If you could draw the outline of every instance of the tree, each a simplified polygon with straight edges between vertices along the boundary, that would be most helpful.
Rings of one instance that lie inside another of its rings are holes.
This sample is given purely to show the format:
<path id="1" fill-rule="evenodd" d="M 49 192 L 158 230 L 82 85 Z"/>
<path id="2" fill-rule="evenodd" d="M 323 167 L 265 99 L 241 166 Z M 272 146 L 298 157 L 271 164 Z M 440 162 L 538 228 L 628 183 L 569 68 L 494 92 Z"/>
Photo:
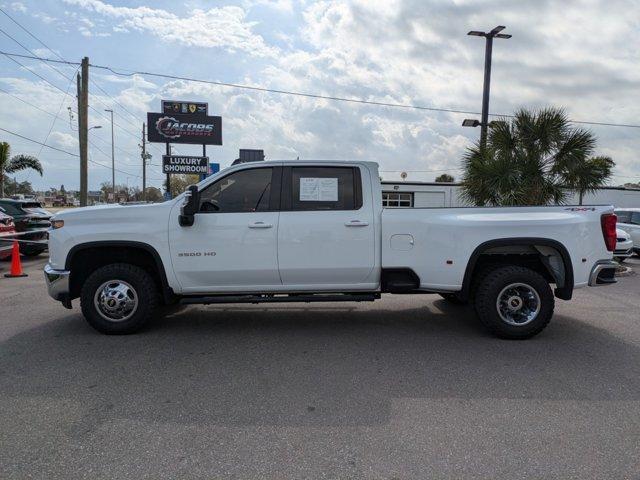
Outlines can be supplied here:
<path id="1" fill-rule="evenodd" d="M 144 190 L 146 190 L 146 200 L 152 202 L 161 202 L 163 199 L 162 193 L 160 189 L 155 187 L 148 187 Z"/>
<path id="2" fill-rule="evenodd" d="M 193 174 L 171 175 L 171 181 L 170 179 L 171 189 L 171 196 L 174 197 L 184 192 L 188 186 L 194 184 L 198 183 L 200 179 L 199 175 Z M 166 180 L 163 184 L 166 191 Z"/>
<path id="3" fill-rule="evenodd" d="M 5 196 L 4 185 L 5 179 L 9 174 L 28 169 L 32 169 L 39 173 L 42 177 L 43 171 L 42 166 L 36 157 L 25 155 L 17 155 L 11 158 L 10 157 L 10 145 L 6 142 L 0 142 L 0 198 Z"/>
<path id="4" fill-rule="evenodd" d="M 115 184 L 115 198 L 111 200 L 109 198 L 109 194 L 111 194 L 113 190 L 112 187 L 112 182 L 105 181 L 100 184 L 100 189 L 103 193 L 103 197 L 109 201 L 118 201 L 120 197 L 124 197 L 128 201 L 129 197 L 135 193 L 132 187 L 129 187 L 125 184 Z"/>
<path id="5" fill-rule="evenodd" d="M 579 192 L 579 205 L 582 205 L 584 194 L 589 193 L 593 193 L 600 187 L 611 177 L 612 171 L 615 164 L 611 158 L 602 156 L 598 157 L 593 157 L 580 162 L 572 168 L 569 168 L 564 176 L 566 186 Z"/>
<path id="6" fill-rule="evenodd" d="M 614 162 L 608 157 L 590 157 L 595 150 L 596 140 L 592 133 L 581 128 L 573 128 L 562 109 L 548 108 L 533 112 L 523 109 L 516 112 L 513 118 L 491 122 L 486 148 L 478 144 L 468 150 L 464 158 L 464 167 L 462 195 L 466 200 L 479 205 L 543 205 L 551 203 L 565 203 L 569 189 L 576 189 L 583 194 L 604 185 L 610 177 Z"/>
<path id="7" fill-rule="evenodd" d="M 18 194 L 27 195 L 35 195 L 31 183 L 28 181 L 18 182 L 14 180 L 13 181 L 9 178 L 7 178 L 7 184 L 6 186 L 7 194 L 11 193 L 13 195 L 20 195 Z"/>
<path id="8" fill-rule="evenodd" d="M 453 183 L 456 179 L 451 175 L 444 173 L 435 178 L 435 182 L 438 183 Z"/>

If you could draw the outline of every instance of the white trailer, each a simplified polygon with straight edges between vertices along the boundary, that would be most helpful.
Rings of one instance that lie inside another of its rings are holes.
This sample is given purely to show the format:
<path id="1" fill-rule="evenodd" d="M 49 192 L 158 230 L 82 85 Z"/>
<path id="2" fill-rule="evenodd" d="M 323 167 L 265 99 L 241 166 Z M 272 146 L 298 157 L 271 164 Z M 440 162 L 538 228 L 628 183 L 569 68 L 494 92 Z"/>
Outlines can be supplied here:
<path id="1" fill-rule="evenodd" d="M 438 208 L 446 207 L 450 208 L 471 206 L 460 197 L 461 183 L 410 182 L 395 182 L 381 181 L 383 206 L 391 208 L 395 207 Z M 613 205 L 618 208 L 640 208 L 640 190 L 621 187 L 601 187 L 596 193 L 584 195 L 583 205 Z M 573 206 L 578 204 L 578 194 L 574 193 L 568 197 L 566 203 Z"/>

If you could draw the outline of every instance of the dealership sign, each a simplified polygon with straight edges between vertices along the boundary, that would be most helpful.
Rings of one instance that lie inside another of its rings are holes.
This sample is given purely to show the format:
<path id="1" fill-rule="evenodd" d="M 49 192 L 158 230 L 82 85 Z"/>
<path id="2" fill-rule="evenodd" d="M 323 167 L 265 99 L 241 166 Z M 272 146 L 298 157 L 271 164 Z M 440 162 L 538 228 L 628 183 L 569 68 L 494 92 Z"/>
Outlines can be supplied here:
<path id="1" fill-rule="evenodd" d="M 204 156 L 183 156 L 163 155 L 162 160 L 162 165 L 163 173 L 168 174 L 209 174 L 209 168 L 208 157 Z"/>
<path id="2" fill-rule="evenodd" d="M 195 114 L 208 115 L 208 104 L 201 102 L 188 102 L 182 101 L 162 100 L 162 112 L 166 114 Z"/>
<path id="3" fill-rule="evenodd" d="M 175 114 L 153 113 L 147 113 L 148 137 L 148 142 L 175 143 L 211 145 L 222 145 L 222 132 L 221 117 L 217 116 L 208 116 L 200 114 Z"/>

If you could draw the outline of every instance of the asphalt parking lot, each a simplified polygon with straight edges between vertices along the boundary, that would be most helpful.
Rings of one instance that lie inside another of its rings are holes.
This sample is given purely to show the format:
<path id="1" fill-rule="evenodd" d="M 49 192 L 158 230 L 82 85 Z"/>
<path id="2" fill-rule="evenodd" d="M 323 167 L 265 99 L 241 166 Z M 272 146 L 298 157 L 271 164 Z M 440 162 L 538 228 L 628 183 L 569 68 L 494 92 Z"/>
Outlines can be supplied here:
<path id="1" fill-rule="evenodd" d="M 335 304 L 191 307 L 160 321 L 140 335 L 115 337 L 97 334 L 83 321 L 76 301 L 71 312 L 47 297 L 41 271 L 45 259 L 26 259 L 27 278 L 0 280 L 0 479 L 52 478 L 217 478 L 327 478 L 408 479 L 443 478 L 618 478 L 640 478 L 640 275 L 621 278 L 616 286 L 578 290 L 572 303 L 558 301 L 554 321 L 540 336 L 528 341 L 501 341 L 485 334 L 466 307 L 451 306 L 435 296 L 397 296 L 366 304 Z M 629 261 L 640 271 L 640 260 Z"/>

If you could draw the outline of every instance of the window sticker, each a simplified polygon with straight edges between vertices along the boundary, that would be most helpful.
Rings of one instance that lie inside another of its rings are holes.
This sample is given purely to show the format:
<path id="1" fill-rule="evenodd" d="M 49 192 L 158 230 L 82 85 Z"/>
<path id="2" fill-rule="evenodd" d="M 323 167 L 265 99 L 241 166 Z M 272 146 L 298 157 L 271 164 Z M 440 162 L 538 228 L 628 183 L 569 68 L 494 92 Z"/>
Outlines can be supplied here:
<path id="1" fill-rule="evenodd" d="M 319 201 L 334 202 L 338 201 L 338 178 L 308 178 L 300 177 L 299 201 Z"/>

